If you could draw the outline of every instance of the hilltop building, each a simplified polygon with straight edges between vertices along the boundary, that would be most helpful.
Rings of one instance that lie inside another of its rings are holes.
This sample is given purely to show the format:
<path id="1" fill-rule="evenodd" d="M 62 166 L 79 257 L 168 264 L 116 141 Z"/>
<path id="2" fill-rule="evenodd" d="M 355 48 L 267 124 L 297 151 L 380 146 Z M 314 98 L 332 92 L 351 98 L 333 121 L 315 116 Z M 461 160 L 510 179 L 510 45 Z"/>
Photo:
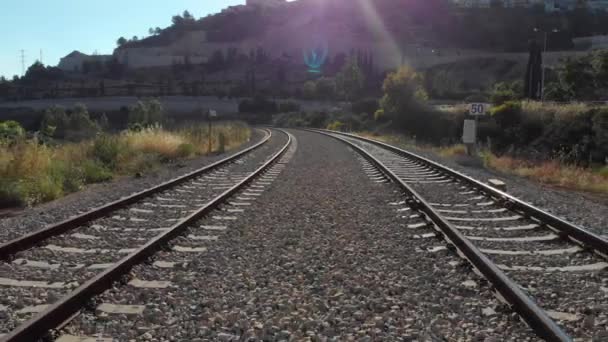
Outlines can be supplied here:
<path id="1" fill-rule="evenodd" d="M 94 62 L 98 61 L 102 63 L 112 59 L 114 57 L 111 55 L 87 55 L 76 50 L 61 59 L 58 65 L 58 68 L 64 71 L 69 72 L 81 72 L 82 68 L 84 62 Z"/>
<path id="2" fill-rule="evenodd" d="M 497 2 L 506 8 L 530 8 L 536 6 L 544 6 L 546 12 L 570 11 L 581 5 L 586 7 L 591 10 L 608 10 L 608 0 L 452 0 L 457 6 L 467 8 L 488 8 Z"/>
<path id="3" fill-rule="evenodd" d="M 246 6 L 250 6 L 269 7 L 273 7 L 281 5 L 286 3 L 286 0 L 247 0 L 246 2 Z"/>

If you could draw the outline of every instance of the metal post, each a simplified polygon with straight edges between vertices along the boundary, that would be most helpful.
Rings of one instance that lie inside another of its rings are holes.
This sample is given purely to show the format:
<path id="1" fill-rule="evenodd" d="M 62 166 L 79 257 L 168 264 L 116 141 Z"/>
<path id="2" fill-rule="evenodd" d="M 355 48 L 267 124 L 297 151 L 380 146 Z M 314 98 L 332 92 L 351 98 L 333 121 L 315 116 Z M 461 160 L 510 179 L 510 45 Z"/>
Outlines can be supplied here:
<path id="1" fill-rule="evenodd" d="M 542 66 L 541 75 L 542 73 L 541 80 L 541 102 L 545 101 L 544 100 L 545 86 L 545 70 L 547 46 L 548 33 L 545 30 L 544 35 L 544 49 L 542 59 Z"/>
<path id="2" fill-rule="evenodd" d="M 212 127 L 211 116 L 209 113 L 208 118 L 208 154 L 211 154 L 212 152 Z"/>

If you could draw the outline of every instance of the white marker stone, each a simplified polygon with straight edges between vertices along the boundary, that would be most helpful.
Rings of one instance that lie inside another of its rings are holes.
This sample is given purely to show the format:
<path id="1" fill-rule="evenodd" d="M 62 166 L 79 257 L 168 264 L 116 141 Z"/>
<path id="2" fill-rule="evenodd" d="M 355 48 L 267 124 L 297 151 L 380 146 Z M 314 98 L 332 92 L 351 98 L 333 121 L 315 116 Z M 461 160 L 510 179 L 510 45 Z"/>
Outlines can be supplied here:
<path id="1" fill-rule="evenodd" d="M 42 261 L 34 261 L 20 258 L 15 260 L 14 259 L 13 264 L 23 266 L 35 268 L 50 269 L 57 269 L 62 265 L 60 264 L 50 264 L 46 262 Z"/>
<path id="2" fill-rule="evenodd" d="M 212 219 L 216 220 L 220 220 L 224 221 L 228 220 L 229 221 L 237 220 L 237 217 L 231 216 L 213 216 Z"/>
<path id="3" fill-rule="evenodd" d="M 192 253 L 199 253 L 206 252 L 208 248 L 204 247 L 193 247 L 179 246 L 175 246 L 174 245 L 173 250 L 177 252 Z"/>
<path id="4" fill-rule="evenodd" d="M 216 241 L 218 240 L 218 236 L 204 236 L 194 235 L 190 234 L 189 236 L 188 234 L 188 238 L 192 240 L 205 241 Z"/>
<path id="5" fill-rule="evenodd" d="M 65 287 L 65 283 L 61 282 L 50 283 L 42 281 L 17 280 L 6 278 L 0 278 L 0 286 L 24 287 L 52 288 L 56 288 L 56 289 Z"/>
<path id="6" fill-rule="evenodd" d="M 564 312 L 555 311 L 551 310 L 546 310 L 547 315 L 551 318 L 556 320 L 563 321 L 571 321 L 569 322 L 577 321 L 581 319 L 581 316 Z"/>
<path id="7" fill-rule="evenodd" d="M 148 281 L 137 279 L 133 279 L 127 284 L 129 285 L 138 288 L 152 288 L 163 289 L 168 287 L 172 284 L 171 283 L 170 281 Z"/>
<path id="8" fill-rule="evenodd" d="M 50 305 L 46 304 L 41 304 L 43 305 L 29 306 L 15 312 L 18 314 L 24 314 L 39 313 L 45 310 Z"/>
<path id="9" fill-rule="evenodd" d="M 204 225 L 200 227 L 203 228 L 201 229 L 216 231 L 223 231 L 227 230 L 227 227 L 225 226 L 207 225 Z"/>
<path id="10" fill-rule="evenodd" d="M 110 263 L 101 263 L 99 264 L 93 264 L 87 267 L 88 269 L 95 270 L 106 269 L 112 266 L 114 264 Z"/>
<path id="11" fill-rule="evenodd" d="M 113 338 L 99 337 L 80 336 L 70 335 L 62 335 L 55 341 L 58 342 L 111 342 L 115 341 Z"/>
<path id="12" fill-rule="evenodd" d="M 174 268 L 176 263 L 174 262 L 156 261 L 153 264 L 153 266 L 160 268 Z"/>
<path id="13" fill-rule="evenodd" d="M 79 239 L 91 240 L 95 240 L 99 239 L 99 237 L 92 235 L 85 234 L 79 233 L 75 233 L 71 235 L 73 237 Z"/>
<path id="14" fill-rule="evenodd" d="M 128 209 L 132 212 L 137 213 L 149 214 L 153 214 L 154 212 L 153 210 L 145 209 L 133 208 Z"/>

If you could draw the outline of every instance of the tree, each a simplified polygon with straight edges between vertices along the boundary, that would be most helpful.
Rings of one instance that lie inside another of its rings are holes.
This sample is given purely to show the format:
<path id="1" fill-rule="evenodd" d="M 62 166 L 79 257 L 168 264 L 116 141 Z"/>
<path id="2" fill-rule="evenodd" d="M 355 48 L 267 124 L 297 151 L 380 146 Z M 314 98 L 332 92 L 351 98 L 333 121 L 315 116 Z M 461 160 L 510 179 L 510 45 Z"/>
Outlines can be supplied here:
<path id="1" fill-rule="evenodd" d="M 590 62 L 590 58 L 587 56 L 579 58 L 568 59 L 564 62 L 559 71 L 559 75 L 560 81 L 567 91 L 573 95 L 576 100 L 592 99 L 595 93 L 593 67 Z"/>
<path id="2" fill-rule="evenodd" d="M 139 101 L 134 105 L 129 108 L 129 125 L 132 129 L 145 127 L 164 123 L 164 110 L 162 104 L 156 98 L 151 100 Z"/>
<path id="3" fill-rule="evenodd" d="M 338 74 L 336 77 L 336 81 L 338 92 L 348 100 L 352 101 L 355 97 L 359 95 L 363 89 L 365 82 L 365 77 L 362 71 L 357 62 L 356 57 L 349 60 Z"/>
<path id="4" fill-rule="evenodd" d="M 336 82 L 332 78 L 324 77 L 320 77 L 316 82 L 316 90 L 317 98 L 325 100 L 331 100 L 335 98 L 336 92 Z"/>
<path id="5" fill-rule="evenodd" d="M 181 26 L 183 24 L 184 20 L 184 18 L 183 17 L 179 15 L 176 15 L 172 17 L 172 22 L 174 26 Z"/>
<path id="6" fill-rule="evenodd" d="M 225 60 L 223 50 L 219 49 L 215 51 L 214 52 L 211 57 L 208 64 L 212 70 L 217 70 L 222 69 L 225 65 Z"/>
<path id="7" fill-rule="evenodd" d="M 389 73 L 383 83 L 383 89 L 384 95 L 380 102 L 381 109 L 388 115 L 394 117 L 401 115 L 408 115 L 413 107 L 414 109 L 419 101 L 428 99 L 426 93 L 422 87 L 423 81 L 422 76 L 409 67 L 403 65 L 395 72 Z"/>
<path id="8" fill-rule="evenodd" d="M 25 136 L 25 131 L 21 125 L 17 121 L 8 121 L 0 122 L 0 141 L 5 140 L 12 141 L 16 140 Z"/>
<path id="9" fill-rule="evenodd" d="M 608 88 L 608 51 L 598 51 L 593 58 L 592 65 L 593 65 L 595 82 L 597 87 L 604 88 Z"/>
<path id="10" fill-rule="evenodd" d="M 131 41 L 136 42 L 139 40 L 138 35 L 137 37 L 136 35 L 132 37 Z"/>
<path id="11" fill-rule="evenodd" d="M 500 105 L 508 101 L 512 101 L 520 99 L 523 92 L 521 89 L 522 84 L 516 81 L 511 83 L 502 82 L 495 84 L 490 95 L 490 101 L 496 105 Z"/>
<path id="12" fill-rule="evenodd" d="M 119 47 L 125 45 L 127 43 L 127 39 L 123 37 L 121 37 L 116 41 L 118 42 L 116 42 Z"/>
<path id="13" fill-rule="evenodd" d="M 155 29 L 155 33 L 156 35 L 160 35 L 162 33 L 162 29 L 160 27 L 156 27 Z"/>
<path id="14" fill-rule="evenodd" d="M 149 28 L 148 32 L 150 36 L 151 36 L 155 35 L 155 31 L 156 32 L 154 28 Z"/>
<path id="15" fill-rule="evenodd" d="M 303 86 L 302 95 L 304 99 L 310 100 L 315 98 L 317 94 L 317 90 L 315 82 L 310 80 L 306 82 L 305 82 Z"/>

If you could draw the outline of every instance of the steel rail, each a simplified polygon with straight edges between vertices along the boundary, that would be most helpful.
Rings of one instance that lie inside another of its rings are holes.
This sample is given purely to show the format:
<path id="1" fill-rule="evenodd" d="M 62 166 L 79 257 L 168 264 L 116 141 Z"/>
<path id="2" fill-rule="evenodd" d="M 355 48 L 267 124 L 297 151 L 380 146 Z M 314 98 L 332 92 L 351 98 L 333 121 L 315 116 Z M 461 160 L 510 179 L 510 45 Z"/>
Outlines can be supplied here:
<path id="1" fill-rule="evenodd" d="M 473 186 L 481 189 L 492 196 L 501 200 L 505 206 L 511 209 L 517 210 L 529 216 L 536 218 L 542 222 L 556 229 L 571 239 L 593 249 L 604 257 L 608 257 L 608 240 L 581 227 L 575 224 L 558 217 L 500 190 L 497 189 L 448 167 L 411 152 L 399 148 L 380 141 L 342 132 L 323 130 L 319 131 L 329 132 L 346 136 L 367 142 L 382 147 L 400 155 L 417 160 L 421 162 L 448 174 L 454 178 L 462 180 Z"/>
<path id="2" fill-rule="evenodd" d="M 280 131 L 288 136 L 288 142 L 265 163 L 246 178 L 221 194 L 187 217 L 181 220 L 166 231 L 125 257 L 108 269 L 99 274 L 82 285 L 50 307 L 29 320 L 0 340 L 2 342 L 12 342 L 35 341 L 44 337 L 50 330 L 55 328 L 77 313 L 88 300 L 112 287 L 113 283 L 129 272 L 132 267 L 140 263 L 160 249 L 167 243 L 179 235 L 190 225 L 221 205 L 229 198 L 267 169 L 283 155 L 292 142 L 291 136 L 285 132 Z"/>
<path id="3" fill-rule="evenodd" d="M 448 241 L 455 246 L 484 277 L 493 284 L 496 289 L 510 304 L 517 313 L 522 317 L 538 336 L 548 341 L 557 341 L 564 342 L 572 340 L 541 308 L 520 289 L 518 285 L 509 278 L 486 256 L 425 200 L 411 187 L 380 161 L 362 148 L 343 138 L 324 131 L 315 130 L 315 132 L 329 136 L 348 145 L 377 167 L 409 195 L 408 204 L 424 213 L 443 234 Z"/>
<path id="4" fill-rule="evenodd" d="M 18 252 L 29 248 L 46 239 L 66 232 L 93 220 L 104 216 L 109 213 L 134 203 L 153 194 L 160 192 L 227 164 L 252 151 L 267 143 L 272 136 L 272 132 L 266 129 L 266 136 L 259 142 L 252 146 L 216 162 L 182 176 L 177 177 L 161 184 L 127 196 L 112 202 L 108 203 L 79 215 L 45 227 L 41 229 L 0 244 L 0 260 L 5 260 L 10 258 L 10 256 Z"/>

